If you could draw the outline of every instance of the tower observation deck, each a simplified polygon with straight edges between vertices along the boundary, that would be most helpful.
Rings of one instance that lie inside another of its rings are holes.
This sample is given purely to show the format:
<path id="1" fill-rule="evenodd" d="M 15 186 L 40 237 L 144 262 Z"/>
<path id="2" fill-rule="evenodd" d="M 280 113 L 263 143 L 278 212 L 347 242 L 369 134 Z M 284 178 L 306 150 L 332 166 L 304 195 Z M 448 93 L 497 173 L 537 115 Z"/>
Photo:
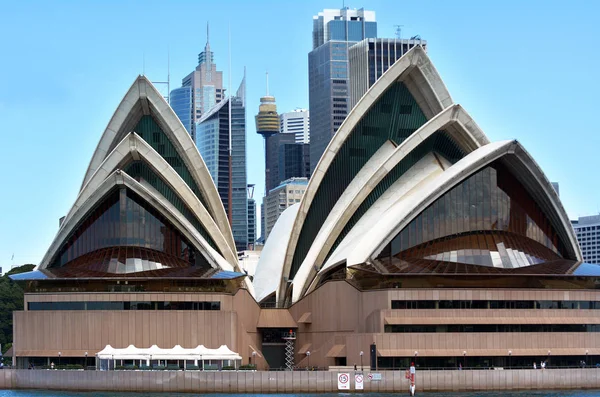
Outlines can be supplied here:
<path id="1" fill-rule="evenodd" d="M 266 78 L 266 95 L 260 98 L 259 112 L 256 116 L 256 132 L 266 138 L 269 136 L 279 133 L 280 129 L 279 123 L 280 124 L 275 101 L 275 97 L 269 95 L 268 84 L 268 72 Z"/>

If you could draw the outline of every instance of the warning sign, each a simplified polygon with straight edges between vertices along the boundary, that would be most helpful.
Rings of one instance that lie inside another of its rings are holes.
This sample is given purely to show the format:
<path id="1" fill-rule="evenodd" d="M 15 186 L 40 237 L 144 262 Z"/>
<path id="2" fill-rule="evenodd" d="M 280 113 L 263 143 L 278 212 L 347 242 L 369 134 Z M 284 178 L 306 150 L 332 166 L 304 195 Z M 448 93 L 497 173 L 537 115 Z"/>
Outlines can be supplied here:
<path id="1" fill-rule="evenodd" d="M 355 389 L 358 390 L 363 390 L 363 380 L 364 382 L 363 374 L 355 374 Z"/>
<path id="2" fill-rule="evenodd" d="M 348 390 L 350 389 L 349 378 L 350 380 L 349 374 L 350 373 L 339 373 L 338 376 L 338 390 Z"/>

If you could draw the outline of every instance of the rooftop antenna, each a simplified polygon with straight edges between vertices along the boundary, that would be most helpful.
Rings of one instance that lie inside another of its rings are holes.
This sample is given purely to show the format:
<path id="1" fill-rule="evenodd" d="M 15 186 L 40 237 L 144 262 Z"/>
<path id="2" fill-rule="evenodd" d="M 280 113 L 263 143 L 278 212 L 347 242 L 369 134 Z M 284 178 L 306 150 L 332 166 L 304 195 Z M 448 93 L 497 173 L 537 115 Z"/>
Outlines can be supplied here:
<path id="1" fill-rule="evenodd" d="M 145 50 L 143 53 L 143 70 L 142 75 L 145 76 Z"/>
<path id="2" fill-rule="evenodd" d="M 396 37 L 397 39 L 401 39 L 401 28 L 405 25 L 394 25 L 396 29 L 395 32 Z"/>
<path id="3" fill-rule="evenodd" d="M 267 70 L 266 75 L 266 96 L 269 96 L 269 74 Z"/>
<path id="4" fill-rule="evenodd" d="M 151 82 L 155 85 L 160 84 L 166 85 L 167 87 L 167 93 L 165 97 L 163 94 L 163 96 L 169 105 L 170 103 L 170 50 L 168 46 L 167 61 L 167 81 L 161 81 Z"/>
<path id="5" fill-rule="evenodd" d="M 228 32 L 228 41 L 229 63 L 229 78 L 228 87 L 230 91 L 229 97 L 228 108 L 228 115 L 229 113 L 228 121 L 229 143 L 228 147 L 229 157 L 229 178 L 228 201 L 228 216 L 231 227 L 232 225 L 232 99 L 233 91 L 232 93 L 231 74 L 231 25 L 229 21 Z"/>

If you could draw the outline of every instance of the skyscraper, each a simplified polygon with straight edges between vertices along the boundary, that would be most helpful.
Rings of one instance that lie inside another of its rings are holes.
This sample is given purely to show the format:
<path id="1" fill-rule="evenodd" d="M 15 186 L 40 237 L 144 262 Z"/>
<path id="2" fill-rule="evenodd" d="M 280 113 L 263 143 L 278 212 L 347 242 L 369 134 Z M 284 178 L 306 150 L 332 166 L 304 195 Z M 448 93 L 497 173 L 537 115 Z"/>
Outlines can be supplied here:
<path id="1" fill-rule="evenodd" d="M 195 129 L 195 125 L 206 112 L 216 104 L 221 102 L 225 97 L 225 91 L 223 88 L 223 83 L 222 72 L 217 70 L 216 64 L 214 62 L 214 54 L 211 50 L 209 42 L 209 29 L 207 23 L 207 41 L 204 50 L 198 56 L 198 64 L 195 70 L 182 80 L 182 87 L 175 89 L 171 91 L 171 106 L 194 140 L 196 139 Z"/>
<path id="2" fill-rule="evenodd" d="M 427 42 L 416 36 L 410 39 L 388 38 L 369 38 L 361 41 L 351 46 L 349 50 L 350 94 L 349 109 L 352 109 L 358 101 L 377 80 L 401 57 L 412 48 L 417 45 L 421 45 L 426 51 L 427 47 Z"/>
<path id="3" fill-rule="evenodd" d="M 235 96 L 230 97 L 217 104 L 200 118 L 195 127 L 197 132 L 195 142 L 214 181 L 230 221 L 237 251 L 248 249 L 248 218 L 246 156 L 246 139 L 245 100 L 243 96 L 245 91 L 245 76 Z M 231 160 L 229 156 L 229 101 L 231 101 Z"/>
<path id="4" fill-rule="evenodd" d="M 170 105 L 190 135 L 194 129 L 193 115 L 192 110 L 193 107 L 192 102 L 192 86 L 182 86 L 171 91 L 170 96 Z"/>
<path id="5" fill-rule="evenodd" d="M 254 188 L 254 184 L 247 184 L 248 191 L 248 245 L 247 249 L 254 249 L 254 245 L 257 239 L 256 212 L 256 203 L 253 198 Z"/>
<path id="6" fill-rule="evenodd" d="M 310 121 L 310 163 L 312 172 L 332 137 L 341 125 L 349 111 L 348 64 L 348 52 L 351 45 L 364 39 L 377 37 L 377 24 L 375 20 L 375 12 L 362 9 L 354 10 L 347 8 L 340 9 L 327 9 L 313 17 L 313 49 L 309 54 L 309 99 Z"/>
<path id="7" fill-rule="evenodd" d="M 296 143 L 303 143 L 307 144 L 310 142 L 309 125 L 309 111 L 306 109 L 296 109 L 290 112 L 281 113 L 279 116 L 280 122 L 280 133 L 290 133 L 294 134 Z"/>

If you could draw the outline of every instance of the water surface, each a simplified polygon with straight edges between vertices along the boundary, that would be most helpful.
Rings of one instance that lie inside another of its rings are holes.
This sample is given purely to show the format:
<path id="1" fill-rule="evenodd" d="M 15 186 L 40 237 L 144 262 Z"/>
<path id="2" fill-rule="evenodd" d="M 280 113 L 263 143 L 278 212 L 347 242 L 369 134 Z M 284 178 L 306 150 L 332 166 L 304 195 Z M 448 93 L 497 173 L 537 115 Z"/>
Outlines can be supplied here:
<path id="1" fill-rule="evenodd" d="M 138 397 L 142 396 L 153 397 L 188 397 L 192 396 L 213 397 L 352 397 L 361 394 L 369 395 L 367 397 L 397 397 L 408 393 L 349 393 L 291 394 L 204 394 L 182 393 L 136 393 L 94 392 L 42 391 L 32 390 L 0 390 L 0 397 L 115 397 Z M 496 392 L 471 392 L 441 393 L 433 393 L 417 392 L 417 396 L 438 397 L 600 397 L 600 390 L 570 390 L 568 391 L 528 391 L 510 392 L 506 391 Z"/>

